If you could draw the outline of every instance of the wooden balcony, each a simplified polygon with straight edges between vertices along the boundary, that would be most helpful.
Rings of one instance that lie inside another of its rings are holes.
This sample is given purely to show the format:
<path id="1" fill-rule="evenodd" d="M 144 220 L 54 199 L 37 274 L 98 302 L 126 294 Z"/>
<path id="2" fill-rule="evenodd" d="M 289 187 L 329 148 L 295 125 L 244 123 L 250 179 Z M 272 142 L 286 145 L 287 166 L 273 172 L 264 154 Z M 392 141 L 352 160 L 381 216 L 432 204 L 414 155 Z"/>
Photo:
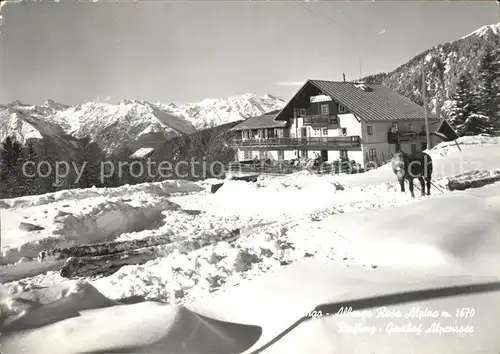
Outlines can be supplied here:
<path id="1" fill-rule="evenodd" d="M 243 162 L 237 162 L 226 165 L 224 170 L 227 175 L 236 176 L 246 176 L 251 178 L 256 175 L 262 174 L 281 175 L 294 173 L 300 171 L 307 170 L 313 173 L 322 174 L 350 174 L 364 172 L 360 165 L 353 164 L 346 159 L 330 163 L 323 162 L 319 167 L 316 163 L 312 166 L 308 166 L 304 164 L 300 165 L 293 165 L 286 161 L 280 161 L 269 163 L 264 163 L 250 164 Z"/>
<path id="2" fill-rule="evenodd" d="M 304 168 L 299 166 L 295 166 L 283 164 L 269 165 L 256 165 L 236 164 L 232 164 L 225 167 L 225 173 L 233 173 L 231 174 L 239 173 L 272 174 L 289 174 L 304 170 Z"/>
<path id="3" fill-rule="evenodd" d="M 390 144 L 395 144 L 403 142 L 419 141 L 421 137 L 423 137 L 427 134 L 424 132 L 411 132 L 393 131 L 389 131 L 387 137 L 389 145 Z"/>
<path id="4" fill-rule="evenodd" d="M 338 124 L 338 116 L 335 114 L 320 114 L 316 115 L 308 115 L 302 116 L 304 125 L 321 124 Z"/>
<path id="5" fill-rule="evenodd" d="M 293 138 L 279 138 L 257 139 L 232 139 L 230 145 L 233 147 L 241 147 L 264 148 L 270 149 L 274 148 L 291 149 L 334 149 L 358 147 L 361 145 L 361 138 L 358 136 L 346 136 L 342 137 L 315 137 Z"/>

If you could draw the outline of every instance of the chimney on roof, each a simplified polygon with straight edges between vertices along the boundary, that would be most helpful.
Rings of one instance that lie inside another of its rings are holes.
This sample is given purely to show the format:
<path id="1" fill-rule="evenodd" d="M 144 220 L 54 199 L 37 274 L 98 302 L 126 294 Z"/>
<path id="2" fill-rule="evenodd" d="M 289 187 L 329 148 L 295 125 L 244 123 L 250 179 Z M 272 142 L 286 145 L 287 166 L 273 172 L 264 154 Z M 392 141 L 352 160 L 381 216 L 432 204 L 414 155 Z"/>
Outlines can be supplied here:
<path id="1" fill-rule="evenodd" d="M 343 72 L 343 82 L 346 82 L 345 72 L 344 74 Z"/>

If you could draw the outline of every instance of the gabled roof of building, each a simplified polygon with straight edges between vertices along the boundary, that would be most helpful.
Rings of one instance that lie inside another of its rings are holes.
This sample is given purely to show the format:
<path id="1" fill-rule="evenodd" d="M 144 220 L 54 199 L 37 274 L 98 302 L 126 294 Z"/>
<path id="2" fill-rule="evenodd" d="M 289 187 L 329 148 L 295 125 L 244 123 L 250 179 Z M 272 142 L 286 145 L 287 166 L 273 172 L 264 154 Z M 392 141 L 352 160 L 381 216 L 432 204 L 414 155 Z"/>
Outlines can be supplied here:
<path id="1" fill-rule="evenodd" d="M 429 124 L 429 130 L 431 133 L 441 137 L 442 138 L 446 141 L 451 141 L 455 140 L 459 138 L 459 136 L 455 130 L 453 128 L 444 118 L 440 120 Z"/>
<path id="2" fill-rule="evenodd" d="M 286 121 L 279 121 L 275 120 L 276 115 L 278 112 L 276 111 L 271 114 L 262 115 L 249 118 L 237 125 L 230 130 L 235 131 L 253 129 L 278 128 L 282 128 L 286 127 L 287 123 Z"/>
<path id="3" fill-rule="evenodd" d="M 387 121 L 424 120 L 424 108 L 420 106 L 386 86 L 378 84 L 364 84 L 360 85 L 354 82 L 342 82 L 319 80 L 308 80 L 303 86 L 276 117 L 276 119 L 281 120 L 287 118 L 284 114 L 289 113 L 291 105 L 295 98 L 301 94 L 307 87 L 311 85 L 324 94 L 329 96 L 334 100 L 347 107 L 349 111 L 353 113 L 364 121 L 377 122 Z M 430 114 L 427 115 L 430 120 L 436 120 L 437 118 Z"/>

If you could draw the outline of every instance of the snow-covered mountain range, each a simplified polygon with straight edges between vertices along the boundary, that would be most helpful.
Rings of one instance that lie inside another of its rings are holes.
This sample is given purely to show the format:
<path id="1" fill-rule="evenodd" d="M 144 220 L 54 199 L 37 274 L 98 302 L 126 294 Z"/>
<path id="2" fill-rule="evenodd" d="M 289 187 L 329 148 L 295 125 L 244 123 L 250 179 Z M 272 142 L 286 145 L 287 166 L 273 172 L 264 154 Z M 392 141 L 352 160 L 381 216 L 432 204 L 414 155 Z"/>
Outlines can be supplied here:
<path id="1" fill-rule="evenodd" d="M 69 106 L 49 100 L 40 106 L 29 105 L 18 101 L 5 105 L 0 105 L 0 140 L 3 141 L 8 135 L 23 143 L 30 139 L 36 139 L 69 136 L 79 139 L 89 137 L 107 153 L 113 152 L 136 141 L 142 137 L 154 135 L 167 139 L 192 133 L 197 130 L 235 121 L 279 109 L 285 105 L 285 101 L 268 94 L 261 97 L 248 93 L 243 95 L 230 97 L 226 99 L 206 99 L 198 103 L 180 105 L 173 103 L 167 104 L 158 102 L 154 103 L 146 101 L 123 100 L 116 104 L 92 101 L 76 106 Z"/>
<path id="2" fill-rule="evenodd" d="M 194 124 L 199 129 L 211 127 L 240 120 L 254 116 L 260 115 L 283 108 L 286 102 L 278 97 L 268 94 L 258 97 L 250 92 L 242 95 L 230 97 L 226 99 L 204 99 L 202 102 L 183 105 L 177 105 L 173 103 L 165 105 L 166 104 L 157 103 L 159 107 L 172 114 L 186 119 Z"/>

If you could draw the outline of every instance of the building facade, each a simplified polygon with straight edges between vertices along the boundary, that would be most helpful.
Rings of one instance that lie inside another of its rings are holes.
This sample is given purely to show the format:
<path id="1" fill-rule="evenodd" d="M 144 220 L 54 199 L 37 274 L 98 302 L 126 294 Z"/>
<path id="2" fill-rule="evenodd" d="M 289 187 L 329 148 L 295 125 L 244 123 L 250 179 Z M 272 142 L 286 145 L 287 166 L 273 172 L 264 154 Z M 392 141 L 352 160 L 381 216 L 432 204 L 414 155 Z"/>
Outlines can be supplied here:
<path id="1" fill-rule="evenodd" d="M 365 166 L 370 163 L 381 164 L 388 160 L 399 149 L 407 153 L 413 153 L 427 149 L 424 108 L 382 85 L 369 85 L 361 83 L 308 80 L 281 111 L 250 118 L 231 129 L 237 133 L 231 144 L 237 151 L 237 160 L 242 161 L 256 158 L 276 161 L 303 158 L 313 158 L 318 154 L 326 163 L 345 158 Z M 447 125 L 445 138 L 450 136 L 449 130 L 453 131 L 446 122 L 429 114 L 428 121 L 430 133 L 443 131 L 443 125 Z M 443 134 L 431 134 L 431 146 L 443 140 Z"/>

